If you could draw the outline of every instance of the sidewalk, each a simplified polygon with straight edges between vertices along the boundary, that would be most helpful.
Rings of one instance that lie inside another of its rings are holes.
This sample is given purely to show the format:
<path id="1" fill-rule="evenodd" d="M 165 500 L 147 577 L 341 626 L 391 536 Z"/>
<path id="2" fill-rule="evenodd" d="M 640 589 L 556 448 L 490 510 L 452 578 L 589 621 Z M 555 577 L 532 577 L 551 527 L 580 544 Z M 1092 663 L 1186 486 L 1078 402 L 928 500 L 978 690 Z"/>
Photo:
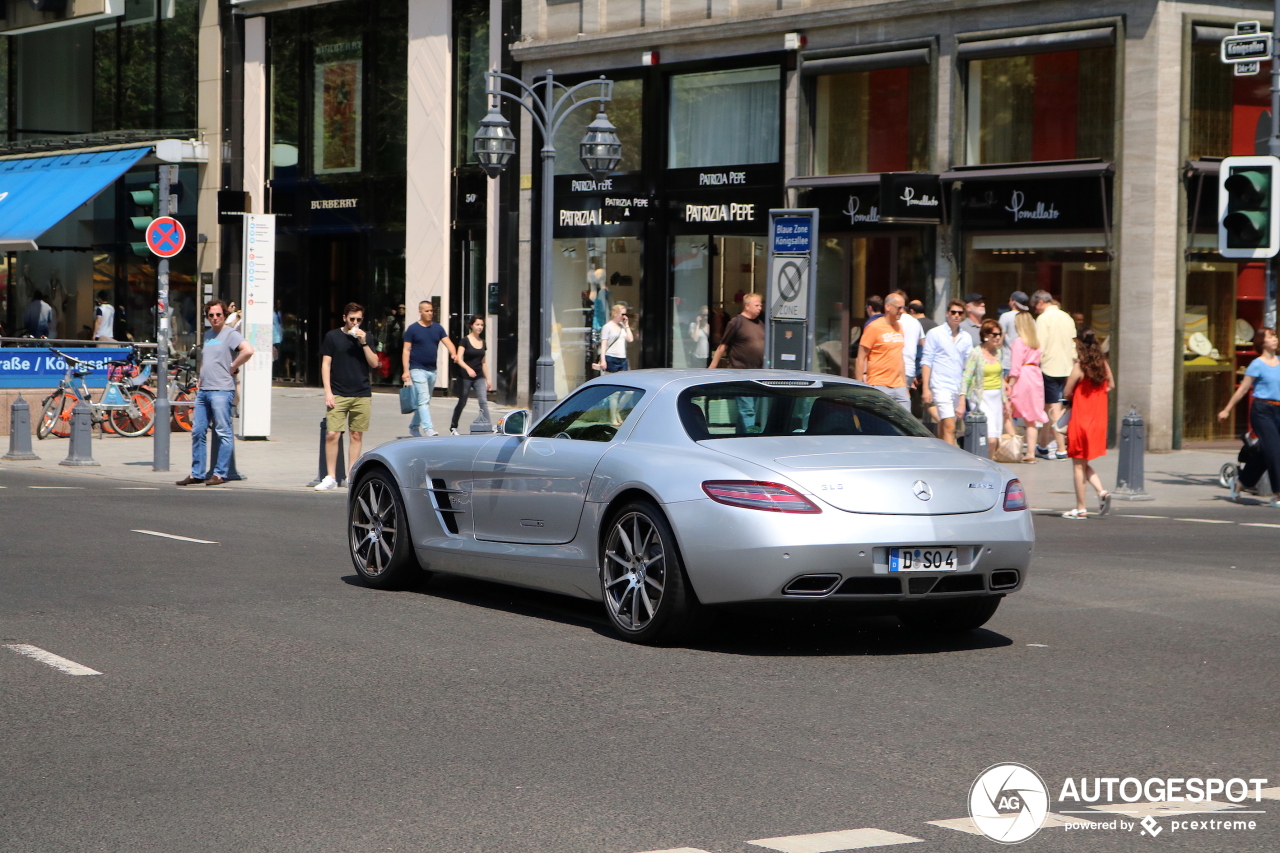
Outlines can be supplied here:
<path id="1" fill-rule="evenodd" d="M 325 413 L 323 392 L 318 388 L 273 387 L 271 436 L 268 441 L 236 441 L 236 468 L 246 479 L 226 484 L 226 488 L 269 490 L 301 490 L 318 475 L 320 423 Z M 94 476 L 149 485 L 170 485 L 188 474 L 191 462 L 190 433 L 173 431 L 170 441 L 170 471 L 153 472 L 153 437 L 125 438 L 109 434 L 92 442 L 92 455 L 101 467 L 73 468 L 57 464 L 68 456 L 69 439 L 50 438 L 42 441 L 32 436 L 32 450 L 42 458 L 37 461 L 0 461 L 0 479 L 6 470 L 35 470 Z M 374 392 L 371 428 L 364 436 L 364 450 L 408 435 L 410 416 L 400 414 L 397 394 Z M 456 398 L 434 398 L 431 409 L 434 428 L 446 437 Z M 473 398 L 462 414 L 458 429 L 465 435 L 479 411 Z M 494 422 L 513 408 L 490 403 L 490 413 Z M 2 439 L 0 455 L 8 451 L 8 436 Z"/>
<path id="2" fill-rule="evenodd" d="M 237 441 L 237 469 L 248 479 L 228 484 L 227 489 L 300 490 L 317 476 L 321 419 L 325 413 L 322 390 L 310 388 L 278 387 L 273 389 L 272 435 L 270 441 Z M 110 436 L 93 440 L 93 457 L 102 467 L 73 469 L 57 464 L 68 455 L 69 439 L 32 440 L 33 449 L 42 459 L 29 462 L 0 461 L 0 477 L 5 470 L 28 469 L 103 477 L 149 485 L 171 485 L 188 473 L 190 461 L 190 434 L 175 431 L 170 438 L 170 472 L 152 472 L 153 439 Z M 1148 502 L 1116 501 L 1119 511 L 1142 513 L 1154 506 L 1183 508 L 1212 505 L 1225 500 L 1228 492 L 1216 483 L 1220 466 L 1237 459 L 1234 448 L 1145 455 L 1145 489 L 1155 500 Z M 1033 508 L 1066 510 L 1075 506 L 1070 460 L 1040 460 L 1035 464 L 1014 464 L 1006 467 L 1024 483 Z M 410 416 L 400 414 L 396 394 L 374 393 L 372 426 L 365 438 L 365 450 L 406 435 Z M 1114 449 L 1094 464 L 1106 489 L 1115 489 L 1118 452 Z M 437 397 L 432 404 L 433 426 L 443 434 L 447 430 L 455 399 Z M 460 430 L 465 434 L 479 411 L 471 400 L 460 421 Z M 512 407 L 490 405 L 494 422 Z M 7 452 L 7 436 L 0 445 Z"/>

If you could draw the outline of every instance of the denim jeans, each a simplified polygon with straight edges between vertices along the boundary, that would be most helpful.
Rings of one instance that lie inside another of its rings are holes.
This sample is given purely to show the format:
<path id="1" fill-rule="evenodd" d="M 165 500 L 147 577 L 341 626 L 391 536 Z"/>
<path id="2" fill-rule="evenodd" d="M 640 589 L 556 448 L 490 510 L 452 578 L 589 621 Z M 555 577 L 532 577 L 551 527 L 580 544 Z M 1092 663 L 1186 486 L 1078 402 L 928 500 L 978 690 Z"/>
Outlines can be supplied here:
<path id="1" fill-rule="evenodd" d="M 478 374 L 475 378 L 465 377 L 459 380 L 459 389 L 458 400 L 452 416 L 451 428 L 456 430 L 470 393 L 474 391 L 477 398 L 481 419 L 485 422 L 491 422 L 490 414 L 487 402 L 487 384 L 483 374 Z"/>
<path id="2" fill-rule="evenodd" d="M 430 403 L 432 398 L 437 372 L 433 370 L 410 369 L 410 377 L 414 387 L 417 401 L 417 407 L 409 425 L 410 430 L 419 427 L 425 432 L 433 429 L 430 408 Z"/>
<path id="3" fill-rule="evenodd" d="M 233 439 L 231 423 L 231 411 L 234 391 L 199 390 L 195 399 L 192 434 L 192 478 L 203 479 L 209 473 L 225 478 L 228 474 L 233 446 Z M 212 471 L 207 469 L 207 433 L 211 423 L 220 440 L 218 455 Z"/>

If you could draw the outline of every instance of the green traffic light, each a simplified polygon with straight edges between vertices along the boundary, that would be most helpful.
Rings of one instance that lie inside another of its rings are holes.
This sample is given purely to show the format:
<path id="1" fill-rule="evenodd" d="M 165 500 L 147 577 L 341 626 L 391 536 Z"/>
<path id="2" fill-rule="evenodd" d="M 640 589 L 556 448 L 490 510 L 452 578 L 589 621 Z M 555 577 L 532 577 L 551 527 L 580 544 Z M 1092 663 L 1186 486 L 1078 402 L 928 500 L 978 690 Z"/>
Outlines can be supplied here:
<path id="1" fill-rule="evenodd" d="M 1268 200 L 1271 180 L 1270 170 L 1243 169 L 1234 172 L 1226 179 L 1224 186 L 1234 199 L 1238 199 L 1242 205 L 1265 207 Z"/>
<path id="2" fill-rule="evenodd" d="M 136 255 L 145 257 L 151 254 L 148 246 L 146 242 L 131 242 L 129 245 L 132 252 Z"/>
<path id="3" fill-rule="evenodd" d="M 153 220 L 153 218 L 149 216 L 137 216 L 129 218 L 133 228 L 145 231 Z"/>
<path id="4" fill-rule="evenodd" d="M 1226 195 L 1226 209 L 1221 223 L 1227 239 L 1227 249 L 1270 249 L 1273 213 L 1271 209 L 1272 169 L 1266 166 L 1249 166 L 1231 167 L 1222 185 Z"/>
<path id="5" fill-rule="evenodd" d="M 141 190 L 137 191 L 131 191 L 130 195 L 134 203 L 142 207 L 151 208 L 155 206 L 158 202 L 158 193 L 152 190 Z"/>
<path id="6" fill-rule="evenodd" d="M 1228 214 L 1223 220 L 1224 227 L 1237 245 L 1260 246 L 1265 245 L 1269 230 L 1269 214 L 1263 211 L 1251 210 L 1240 210 Z"/>

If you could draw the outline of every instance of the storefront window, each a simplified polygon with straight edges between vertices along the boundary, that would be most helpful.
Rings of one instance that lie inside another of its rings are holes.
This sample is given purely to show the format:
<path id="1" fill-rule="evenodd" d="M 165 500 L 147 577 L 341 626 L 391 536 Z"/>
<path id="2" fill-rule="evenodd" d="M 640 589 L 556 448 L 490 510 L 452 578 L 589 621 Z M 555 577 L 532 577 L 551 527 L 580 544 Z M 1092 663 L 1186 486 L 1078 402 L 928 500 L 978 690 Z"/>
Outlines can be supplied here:
<path id="1" fill-rule="evenodd" d="M 604 106 L 607 116 L 616 128 L 623 147 L 621 160 L 616 172 L 640 171 L 643 140 L 643 105 L 644 81 L 639 79 L 615 81 L 610 102 Z M 555 145 L 557 152 L 555 171 L 557 175 L 580 174 L 585 171 L 579 156 L 579 147 L 588 126 L 596 117 L 599 107 L 583 106 L 571 113 L 560 127 L 556 135 Z M 589 87 L 584 93 L 593 93 Z"/>
<path id="2" fill-rule="evenodd" d="M 765 294 L 767 260 L 765 236 L 721 236 L 691 235 L 673 237 L 671 264 L 673 280 L 672 339 L 671 367 L 705 367 L 720 343 L 729 320 L 741 312 L 744 298 L 749 293 Z"/>
<path id="3" fill-rule="evenodd" d="M 124 129 L 188 129 L 196 127 L 196 101 L 198 24 L 198 0 L 131 0 L 125 4 L 124 14 L 109 22 L 93 28 L 91 54 L 93 67 L 93 131 Z"/>
<path id="4" fill-rule="evenodd" d="M 818 76 L 814 83 L 813 174 L 818 175 L 900 171 L 923 171 L 928 168 L 931 133 L 929 88 L 930 74 L 927 65 Z"/>
<path id="5" fill-rule="evenodd" d="M 668 168 L 704 167 L 777 162 L 779 157 L 779 124 L 781 85 L 778 66 L 752 68 L 679 75 L 671 77 Z"/>
<path id="6" fill-rule="evenodd" d="M 489 2 L 456 2 L 453 9 L 454 27 L 455 108 L 454 125 L 454 165 L 477 162 L 472 149 L 472 141 L 481 121 L 488 111 L 485 74 L 489 69 Z"/>
<path id="7" fill-rule="evenodd" d="M 1232 67 L 1221 62 L 1218 44 L 1192 46 L 1192 60 L 1188 157 L 1193 159 L 1203 157 L 1218 157 L 1266 153 L 1265 139 L 1269 135 L 1270 79 L 1266 73 L 1243 77 L 1234 76 Z"/>
<path id="8" fill-rule="evenodd" d="M 1113 159 L 1115 80 L 1115 48 L 1095 48 L 978 60 L 968 62 L 967 115 L 967 162 L 971 164 L 1099 158 L 1107 160 Z"/>
<path id="9" fill-rule="evenodd" d="M 625 305 L 628 323 L 635 339 L 626 347 L 630 368 L 640 367 L 642 312 L 642 261 L 643 239 L 636 237 L 556 238 L 553 254 L 553 275 L 551 352 L 554 363 L 555 392 L 558 399 L 600 373 L 592 366 L 600 362 L 600 330 L 608 322 L 614 305 Z"/>

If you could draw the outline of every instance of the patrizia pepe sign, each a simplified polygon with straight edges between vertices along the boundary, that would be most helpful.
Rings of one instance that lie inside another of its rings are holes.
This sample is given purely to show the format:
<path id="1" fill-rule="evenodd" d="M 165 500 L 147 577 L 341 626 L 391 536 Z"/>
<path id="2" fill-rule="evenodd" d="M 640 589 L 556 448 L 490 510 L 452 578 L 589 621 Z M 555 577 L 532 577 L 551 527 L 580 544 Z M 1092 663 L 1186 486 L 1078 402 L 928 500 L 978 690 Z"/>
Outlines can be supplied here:
<path id="1" fill-rule="evenodd" d="M 967 181 L 961 187 L 959 200 L 961 227 L 965 229 L 1010 230 L 1032 230 L 1101 229 L 1106 227 L 1110 202 L 1111 180 L 1101 183 L 1097 177 L 1077 177 L 995 182 Z"/>

